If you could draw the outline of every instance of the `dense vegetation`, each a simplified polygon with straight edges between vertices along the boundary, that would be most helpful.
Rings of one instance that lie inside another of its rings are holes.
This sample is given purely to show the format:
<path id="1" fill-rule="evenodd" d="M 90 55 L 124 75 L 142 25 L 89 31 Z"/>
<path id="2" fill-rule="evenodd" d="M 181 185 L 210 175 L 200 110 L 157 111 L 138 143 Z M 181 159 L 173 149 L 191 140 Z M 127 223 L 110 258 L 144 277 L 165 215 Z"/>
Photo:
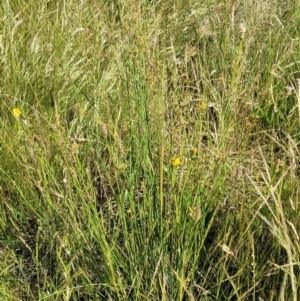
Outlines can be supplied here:
<path id="1" fill-rule="evenodd" d="M 193 0 L 111 0 L 18 1 L 2 0 L 0 6 L 0 145 L 0 301 L 50 300 L 89 301 L 104 300 L 194 301 L 199 300 L 300 300 L 300 245 L 299 170 L 300 80 L 300 1 L 278 0 L 245 1 Z"/>

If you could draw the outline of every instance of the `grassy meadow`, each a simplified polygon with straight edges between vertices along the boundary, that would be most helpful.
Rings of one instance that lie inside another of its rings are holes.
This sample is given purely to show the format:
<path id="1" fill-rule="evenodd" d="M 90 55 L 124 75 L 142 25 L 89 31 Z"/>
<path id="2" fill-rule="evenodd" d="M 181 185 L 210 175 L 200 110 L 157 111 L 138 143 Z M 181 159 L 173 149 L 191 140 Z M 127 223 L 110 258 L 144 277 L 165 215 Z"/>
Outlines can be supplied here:
<path id="1" fill-rule="evenodd" d="M 0 8 L 0 301 L 99 301 L 199 301 L 227 300 L 244 301 L 296 301 L 300 299 L 300 147 L 300 2 L 289 0 L 234 1 L 206 0 L 66 0 L 58 1 L 18 0 L 1 0 Z"/>

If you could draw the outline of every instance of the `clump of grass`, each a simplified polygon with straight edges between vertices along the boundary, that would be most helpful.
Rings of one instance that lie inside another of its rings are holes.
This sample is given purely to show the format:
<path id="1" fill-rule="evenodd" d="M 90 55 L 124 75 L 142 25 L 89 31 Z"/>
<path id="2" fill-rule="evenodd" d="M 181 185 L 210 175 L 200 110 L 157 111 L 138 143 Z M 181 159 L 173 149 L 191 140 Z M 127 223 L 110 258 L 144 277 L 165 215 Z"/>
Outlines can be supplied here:
<path id="1" fill-rule="evenodd" d="M 211 300 L 297 300 L 299 293 L 299 133 L 299 42 L 299 8 L 297 3 L 266 0 L 254 7 L 250 1 L 231 3 L 188 1 L 131 1 L 46 3 L 33 0 L 29 3 L 4 1 L 1 5 L 1 21 L 0 50 L 2 59 L 0 96 L 1 100 L 0 117 L 2 132 L 0 140 L 0 294 L 1 300 Z"/>

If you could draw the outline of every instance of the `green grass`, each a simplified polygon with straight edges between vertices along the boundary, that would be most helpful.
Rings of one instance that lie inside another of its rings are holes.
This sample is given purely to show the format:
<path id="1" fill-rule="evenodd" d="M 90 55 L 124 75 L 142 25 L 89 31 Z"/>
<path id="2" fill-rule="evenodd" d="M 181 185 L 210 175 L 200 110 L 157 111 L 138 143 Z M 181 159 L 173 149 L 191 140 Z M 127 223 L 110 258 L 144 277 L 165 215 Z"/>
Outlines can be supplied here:
<path id="1" fill-rule="evenodd" d="M 120 300 L 194 301 L 199 300 L 299 300 L 300 286 L 299 128 L 300 124 L 300 5 L 295 1 L 264 0 L 253 6 L 253 1 L 195 1 L 72 0 L 66 1 L 4 1 L 0 4 L 0 103 L 0 299 L 4 301 L 21 300 L 67 300 L 71 301 Z M 240 23 L 245 23 L 246 33 L 240 30 Z M 16 108 L 21 110 L 20 116 L 13 115 Z"/>

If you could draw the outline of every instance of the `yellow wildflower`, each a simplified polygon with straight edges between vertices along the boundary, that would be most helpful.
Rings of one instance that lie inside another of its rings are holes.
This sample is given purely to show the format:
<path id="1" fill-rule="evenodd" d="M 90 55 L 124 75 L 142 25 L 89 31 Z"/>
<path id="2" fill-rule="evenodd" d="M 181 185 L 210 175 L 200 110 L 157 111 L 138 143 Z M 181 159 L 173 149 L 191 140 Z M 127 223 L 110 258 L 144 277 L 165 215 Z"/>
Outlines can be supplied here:
<path id="1" fill-rule="evenodd" d="M 74 141 L 71 146 L 71 148 L 74 152 L 75 151 L 78 149 L 78 143 L 75 141 Z"/>
<path id="2" fill-rule="evenodd" d="M 173 157 L 171 160 L 171 165 L 174 167 L 179 166 L 181 162 L 179 157 Z"/>
<path id="3" fill-rule="evenodd" d="M 207 103 L 206 103 L 202 103 L 200 106 L 201 110 L 205 111 L 206 109 L 207 111 L 208 105 Z"/>
<path id="4" fill-rule="evenodd" d="M 13 114 L 16 119 L 20 119 L 19 118 L 22 112 L 21 111 L 19 108 L 14 108 L 12 111 Z"/>
<path id="5" fill-rule="evenodd" d="M 196 156 L 198 152 L 198 148 L 196 147 L 191 147 L 193 148 L 189 149 L 189 155 L 193 157 L 195 157 Z"/>

